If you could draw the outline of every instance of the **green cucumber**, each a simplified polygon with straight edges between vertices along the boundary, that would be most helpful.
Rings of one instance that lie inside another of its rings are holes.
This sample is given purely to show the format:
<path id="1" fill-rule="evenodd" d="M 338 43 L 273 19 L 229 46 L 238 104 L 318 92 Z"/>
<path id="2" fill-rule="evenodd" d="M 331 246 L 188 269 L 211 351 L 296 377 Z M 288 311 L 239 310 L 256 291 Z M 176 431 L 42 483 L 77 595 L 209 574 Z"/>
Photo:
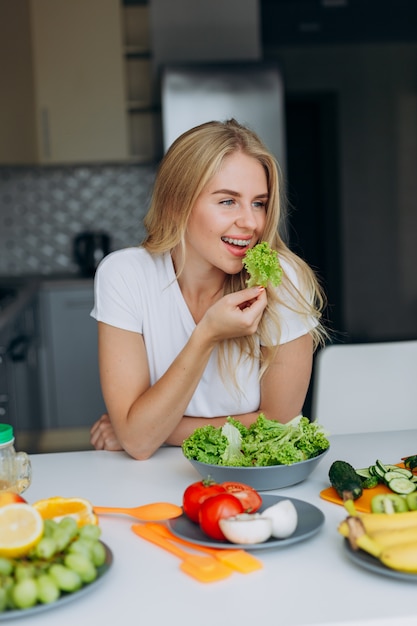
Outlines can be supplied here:
<path id="1" fill-rule="evenodd" d="M 371 476 L 368 478 L 362 478 L 362 488 L 365 489 L 371 489 L 377 487 L 380 483 L 379 479 L 375 476 Z"/>
<path id="2" fill-rule="evenodd" d="M 409 470 L 395 465 L 386 465 L 387 469 L 387 471 L 393 471 L 401 473 L 404 476 L 411 479 L 413 477 L 413 473 Z"/>
<path id="3" fill-rule="evenodd" d="M 388 470 L 388 469 L 380 460 L 376 460 L 375 466 L 383 473 L 385 474 Z"/>
<path id="4" fill-rule="evenodd" d="M 394 478 L 389 481 L 388 485 L 391 490 L 395 493 L 404 495 L 409 494 L 416 490 L 416 484 L 406 478 Z"/>
<path id="5" fill-rule="evenodd" d="M 375 464 L 372 468 L 373 475 L 377 477 L 381 482 L 384 481 L 384 478 L 386 471 L 385 471 L 377 464 Z"/>
<path id="6" fill-rule="evenodd" d="M 411 470 L 412 470 L 415 468 L 417 468 L 417 455 L 413 455 L 405 458 L 404 459 L 404 463 L 405 467 Z"/>
<path id="7" fill-rule="evenodd" d="M 363 492 L 362 483 L 362 479 L 356 472 L 352 465 L 345 461 L 341 460 L 336 460 L 331 464 L 329 471 L 329 478 L 331 484 L 338 494 L 343 500 L 355 500 L 361 496 Z"/>
<path id="8" fill-rule="evenodd" d="M 389 484 L 392 479 L 398 478 L 408 480 L 410 479 L 403 474 L 403 473 L 396 471 L 387 471 L 384 476 L 384 480 L 386 484 Z"/>
<path id="9" fill-rule="evenodd" d="M 372 475 L 369 469 L 370 468 L 361 468 L 355 470 L 358 475 L 365 479 L 370 478 Z"/>

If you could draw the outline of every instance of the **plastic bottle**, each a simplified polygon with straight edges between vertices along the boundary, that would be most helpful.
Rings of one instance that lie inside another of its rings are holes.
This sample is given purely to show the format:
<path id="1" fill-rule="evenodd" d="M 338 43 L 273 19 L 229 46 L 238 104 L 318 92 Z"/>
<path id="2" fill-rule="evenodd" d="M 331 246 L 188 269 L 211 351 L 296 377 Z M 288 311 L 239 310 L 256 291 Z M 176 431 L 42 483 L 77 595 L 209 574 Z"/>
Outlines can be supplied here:
<path id="1" fill-rule="evenodd" d="M 29 456 L 24 452 L 16 452 L 14 446 L 14 435 L 13 426 L 6 424 L 0 424 L 0 491 L 11 491 L 17 493 L 21 493 L 27 489 L 31 483 L 32 471 Z"/>

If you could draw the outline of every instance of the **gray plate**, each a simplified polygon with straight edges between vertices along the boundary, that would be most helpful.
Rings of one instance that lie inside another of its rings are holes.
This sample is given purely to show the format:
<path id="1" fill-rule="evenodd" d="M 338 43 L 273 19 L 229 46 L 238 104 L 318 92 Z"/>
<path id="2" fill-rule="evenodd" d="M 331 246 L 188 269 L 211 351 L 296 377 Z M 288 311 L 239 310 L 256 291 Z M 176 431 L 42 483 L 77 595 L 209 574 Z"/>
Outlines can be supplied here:
<path id="1" fill-rule="evenodd" d="M 347 554 L 351 561 L 372 572 L 389 577 L 416 583 L 417 581 L 417 574 L 413 574 L 399 571 L 389 568 L 382 563 L 376 558 L 369 554 L 361 550 L 355 551 L 350 545 L 348 539 L 344 539 L 344 544 Z"/>
<path id="2" fill-rule="evenodd" d="M 263 502 L 258 512 L 260 512 L 282 500 L 290 500 L 294 505 L 297 511 L 298 517 L 298 524 L 294 533 L 289 537 L 285 539 L 277 539 L 272 537 L 265 542 L 254 544 L 238 544 L 225 541 L 218 541 L 210 538 L 204 534 L 200 527 L 183 514 L 181 517 L 167 521 L 168 525 L 173 533 L 177 536 L 190 542 L 203 546 L 228 549 L 233 548 L 241 548 L 247 550 L 254 550 L 276 548 L 284 547 L 304 540 L 312 536 L 318 532 L 323 524 L 325 519 L 324 515 L 320 509 L 308 503 L 301 500 L 291 498 L 261 494 Z"/>
<path id="3" fill-rule="evenodd" d="M 54 602 L 47 604 L 38 604 L 28 609 L 12 610 L 7 610 L 1 613 L 0 614 L 0 622 L 18 618 L 32 617 L 48 610 L 58 608 L 63 606 L 70 602 L 75 601 L 86 594 L 95 589 L 102 579 L 108 572 L 113 562 L 113 556 L 111 551 L 106 544 L 103 544 L 106 550 L 106 561 L 98 570 L 98 576 L 94 581 L 81 587 L 78 591 L 71 593 L 64 593 Z"/>

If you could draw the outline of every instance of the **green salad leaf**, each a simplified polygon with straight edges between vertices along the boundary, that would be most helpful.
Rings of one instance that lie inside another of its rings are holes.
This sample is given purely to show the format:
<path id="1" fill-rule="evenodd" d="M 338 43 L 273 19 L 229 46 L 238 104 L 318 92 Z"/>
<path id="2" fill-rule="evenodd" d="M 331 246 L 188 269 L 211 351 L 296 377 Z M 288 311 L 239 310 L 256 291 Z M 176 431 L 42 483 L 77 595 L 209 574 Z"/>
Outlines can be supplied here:
<path id="1" fill-rule="evenodd" d="M 261 242 L 246 252 L 243 263 L 250 277 L 247 281 L 247 287 L 258 286 L 266 287 L 270 282 L 274 287 L 281 283 L 282 276 L 282 269 L 279 261 L 278 254 L 275 250 L 271 249 L 267 242 Z"/>
<path id="2" fill-rule="evenodd" d="M 326 450 L 330 446 L 326 431 L 316 422 L 310 422 L 307 417 L 299 416 L 286 424 L 267 419 L 264 414 L 260 413 L 256 421 L 251 426 L 246 427 L 232 417 L 228 417 L 225 426 L 217 428 L 209 425 L 198 428 L 182 444 L 183 453 L 187 458 L 210 464 L 240 467 L 281 465 L 289 465 L 315 457 Z"/>

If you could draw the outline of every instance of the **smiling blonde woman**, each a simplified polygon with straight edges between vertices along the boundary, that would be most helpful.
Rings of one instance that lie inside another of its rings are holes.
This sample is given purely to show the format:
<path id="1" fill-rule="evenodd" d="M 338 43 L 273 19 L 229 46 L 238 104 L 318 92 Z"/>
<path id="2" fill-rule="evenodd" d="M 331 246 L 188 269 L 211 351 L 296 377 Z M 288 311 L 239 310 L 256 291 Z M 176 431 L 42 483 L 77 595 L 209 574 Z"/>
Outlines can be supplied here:
<path id="1" fill-rule="evenodd" d="M 160 164 L 150 207 L 145 220 L 147 235 L 141 246 L 113 252 L 102 261 L 95 276 L 95 304 L 92 314 L 98 322 L 100 376 L 107 412 L 91 428 L 91 442 L 98 449 L 123 449 L 136 459 L 147 459 L 163 444 L 179 445 L 197 428 L 209 422 L 218 427 L 230 415 L 247 425 L 255 421 L 261 411 L 270 419 L 286 422 L 301 413 L 311 375 L 313 352 L 326 334 L 320 320 L 324 304 L 323 294 L 313 272 L 304 261 L 290 251 L 279 234 L 281 214 L 279 170 L 274 158 L 254 133 L 234 120 L 223 122 L 209 122 L 187 131 L 174 142 Z M 246 288 L 248 275 L 243 263 L 246 251 L 262 241 L 277 251 L 283 272 L 280 286 Z"/>

